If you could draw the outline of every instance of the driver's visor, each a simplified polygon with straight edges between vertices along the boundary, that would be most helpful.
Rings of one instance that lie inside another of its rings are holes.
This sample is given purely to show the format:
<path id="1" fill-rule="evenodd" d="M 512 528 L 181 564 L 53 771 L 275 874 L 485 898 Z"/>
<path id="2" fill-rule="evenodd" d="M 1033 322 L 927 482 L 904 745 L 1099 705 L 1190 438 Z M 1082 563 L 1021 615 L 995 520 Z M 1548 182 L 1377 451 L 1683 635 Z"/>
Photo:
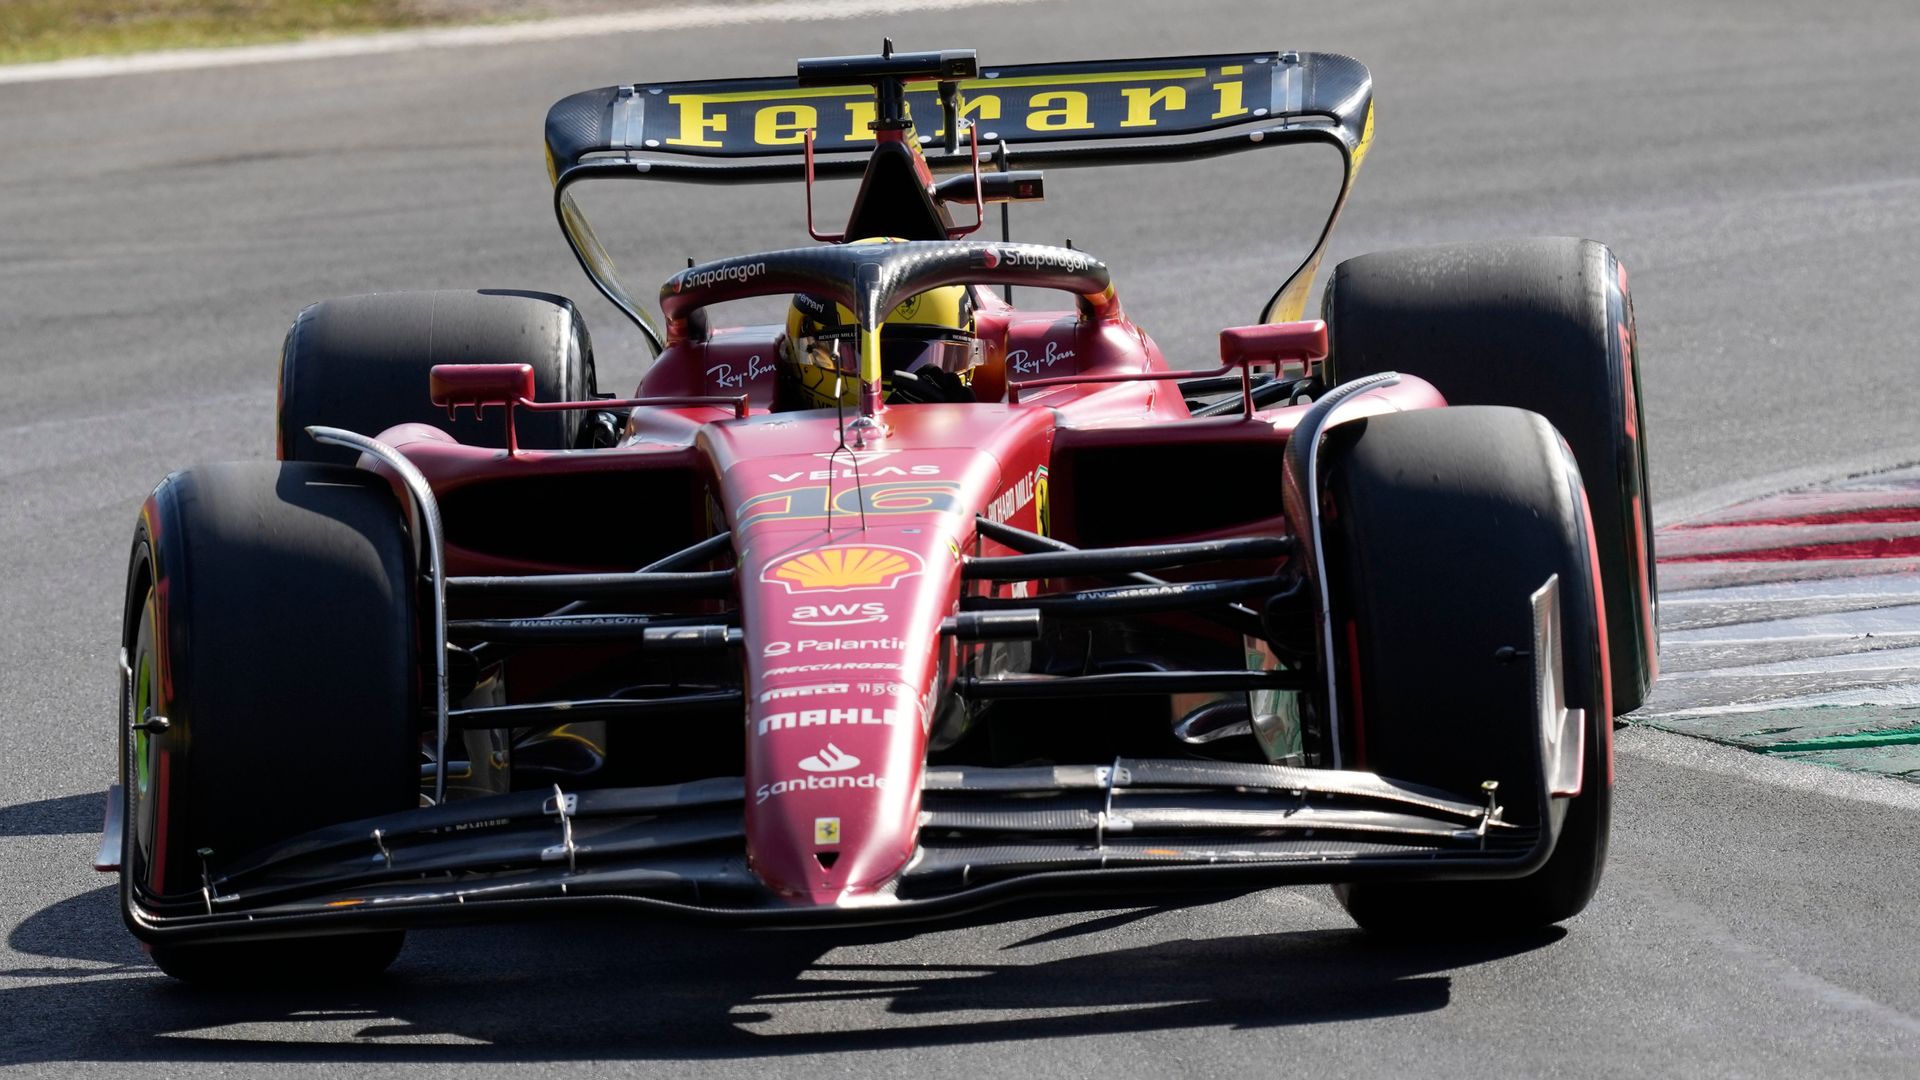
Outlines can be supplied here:
<path id="1" fill-rule="evenodd" d="M 923 368 L 936 368 L 951 374 L 960 375 L 979 365 L 983 359 L 982 345 L 977 338 L 935 334 L 923 337 L 895 327 L 882 332 L 882 368 L 887 373 L 901 370 L 917 371 Z M 814 363 L 834 367 L 850 378 L 858 376 L 858 347 L 852 334 L 832 334 L 816 336 L 806 348 Z"/>

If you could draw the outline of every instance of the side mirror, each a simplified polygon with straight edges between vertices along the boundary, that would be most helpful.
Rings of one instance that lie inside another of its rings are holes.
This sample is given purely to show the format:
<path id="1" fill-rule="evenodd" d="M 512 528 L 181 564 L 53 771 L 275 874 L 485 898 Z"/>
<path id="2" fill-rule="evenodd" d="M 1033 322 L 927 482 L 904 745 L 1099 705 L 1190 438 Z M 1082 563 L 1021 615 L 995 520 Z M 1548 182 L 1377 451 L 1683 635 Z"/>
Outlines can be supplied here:
<path id="1" fill-rule="evenodd" d="M 1220 337 L 1220 353 L 1224 365 L 1243 367 L 1257 363 L 1273 363 L 1277 366 L 1293 361 L 1305 367 L 1327 355 L 1329 348 L 1326 324 L 1321 319 L 1228 328 L 1222 331 Z"/>
<path id="2" fill-rule="evenodd" d="M 534 368 L 527 364 L 442 364 L 431 367 L 429 378 L 430 397 L 434 404 L 448 409 L 450 413 L 462 406 L 472 407 L 477 411 L 489 405 L 501 405 L 510 409 L 521 400 L 534 400 L 536 392 Z"/>

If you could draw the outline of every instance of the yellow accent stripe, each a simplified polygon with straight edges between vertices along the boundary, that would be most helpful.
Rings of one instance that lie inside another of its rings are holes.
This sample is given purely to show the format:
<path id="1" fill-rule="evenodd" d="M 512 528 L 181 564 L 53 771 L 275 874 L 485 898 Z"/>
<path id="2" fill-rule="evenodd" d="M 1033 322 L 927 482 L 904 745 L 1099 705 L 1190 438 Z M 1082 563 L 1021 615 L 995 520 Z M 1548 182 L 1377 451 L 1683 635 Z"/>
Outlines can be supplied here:
<path id="1" fill-rule="evenodd" d="M 881 335 L 879 327 L 861 329 L 859 360 L 861 380 L 868 385 L 879 386 L 883 380 L 884 372 L 882 364 Z"/>
<path id="2" fill-rule="evenodd" d="M 1374 123 L 1374 105 L 1369 102 L 1361 136 L 1353 151 L 1350 177 L 1357 174 L 1369 150 L 1373 139 Z"/>
<path id="3" fill-rule="evenodd" d="M 1310 291 L 1322 262 L 1326 249 L 1321 247 L 1315 251 L 1309 261 L 1288 284 L 1274 308 L 1272 321 L 1277 323 L 1297 321 L 1303 318 Z M 1345 184 L 1349 191 L 1364 161 L 1373 139 L 1374 117 L 1374 105 L 1369 101 L 1363 124 L 1361 136 L 1351 152 Z M 1336 215 L 1341 207 L 1336 207 Z"/>

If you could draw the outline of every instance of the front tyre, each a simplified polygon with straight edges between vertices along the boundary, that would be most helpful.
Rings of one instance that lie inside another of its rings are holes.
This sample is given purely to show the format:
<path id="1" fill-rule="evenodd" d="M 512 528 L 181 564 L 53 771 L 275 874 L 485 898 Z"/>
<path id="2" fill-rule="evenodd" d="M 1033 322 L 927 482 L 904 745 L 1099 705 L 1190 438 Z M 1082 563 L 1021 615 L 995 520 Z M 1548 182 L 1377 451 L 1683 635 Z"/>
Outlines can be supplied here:
<path id="1" fill-rule="evenodd" d="M 1508 822 L 1552 827 L 1535 819 L 1544 778 L 1538 768 L 1540 732 L 1533 663 L 1502 650 L 1529 646 L 1533 634 L 1530 598 L 1550 577 L 1559 577 L 1564 704 L 1585 712 L 1583 767 L 1578 794 L 1550 800 L 1559 835 L 1546 864 L 1524 878 L 1457 882 L 1368 882 L 1338 886 L 1335 894 L 1359 924 L 1370 931 L 1427 937 L 1518 932 L 1565 920 L 1582 910 L 1597 888 L 1606 857 L 1611 800 L 1609 696 L 1590 528 L 1578 469 L 1552 426 L 1536 414 L 1500 407 L 1453 407 L 1364 419 L 1333 429 L 1324 448 L 1327 506 L 1324 528 L 1342 742 L 1354 767 L 1471 796 L 1483 781 L 1495 779 Z"/>
<path id="2" fill-rule="evenodd" d="M 413 551 L 397 500 L 383 479 L 348 467 L 259 462 L 202 466 L 171 475 L 150 496 L 136 529 L 129 575 L 124 639 L 133 676 L 122 759 L 126 820 L 121 886 L 130 928 L 144 934 L 136 911 L 165 915 L 204 912 L 203 876 L 256 849 L 325 826 L 418 806 L 421 721 Z M 206 944 L 150 943 L 155 961 L 169 975 L 204 982 L 334 981 L 370 975 L 386 967 L 399 947 L 398 932 L 328 938 Z"/>

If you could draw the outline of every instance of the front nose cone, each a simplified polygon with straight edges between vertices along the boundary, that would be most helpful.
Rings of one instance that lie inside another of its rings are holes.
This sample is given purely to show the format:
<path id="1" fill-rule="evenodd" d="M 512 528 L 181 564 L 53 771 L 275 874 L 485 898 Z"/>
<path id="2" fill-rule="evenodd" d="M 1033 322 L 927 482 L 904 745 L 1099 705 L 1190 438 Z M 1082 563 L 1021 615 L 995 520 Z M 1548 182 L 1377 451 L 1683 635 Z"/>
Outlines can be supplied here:
<path id="1" fill-rule="evenodd" d="M 835 534 L 859 538 L 833 541 L 825 533 L 753 550 L 747 570 L 758 587 L 742 591 L 750 704 L 746 736 L 747 834 L 753 869 L 772 889 L 801 903 L 838 904 L 885 887 L 911 859 L 917 840 L 919 790 L 926 749 L 926 701 L 932 696 L 941 618 L 955 604 L 959 563 L 939 530 L 911 527 Z"/>
<path id="2" fill-rule="evenodd" d="M 886 885 L 910 859 L 917 837 L 919 749 L 911 732 L 888 732 L 889 727 L 918 728 L 910 712 L 880 706 L 810 709 L 766 714 L 772 725 L 764 736 L 766 773 L 777 778 L 753 784 L 748 794 L 748 834 L 754 869 L 776 892 L 818 903 L 837 903 L 847 896 L 869 893 Z"/>

